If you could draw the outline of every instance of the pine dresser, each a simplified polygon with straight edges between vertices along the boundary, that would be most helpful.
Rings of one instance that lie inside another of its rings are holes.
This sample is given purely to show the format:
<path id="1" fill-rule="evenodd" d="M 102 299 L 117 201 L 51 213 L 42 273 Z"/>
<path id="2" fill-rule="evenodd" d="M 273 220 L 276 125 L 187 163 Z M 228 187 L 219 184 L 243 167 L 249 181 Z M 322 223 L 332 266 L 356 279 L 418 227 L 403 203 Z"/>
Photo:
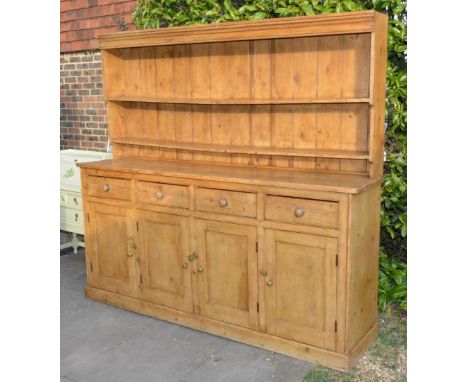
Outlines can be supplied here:
<path id="1" fill-rule="evenodd" d="M 110 136 L 114 159 L 80 164 L 86 235 L 87 298 L 306 360 L 341 369 L 351 368 L 377 334 L 377 309 L 380 190 L 383 168 L 387 16 L 371 11 L 123 32 L 100 37 Z"/>

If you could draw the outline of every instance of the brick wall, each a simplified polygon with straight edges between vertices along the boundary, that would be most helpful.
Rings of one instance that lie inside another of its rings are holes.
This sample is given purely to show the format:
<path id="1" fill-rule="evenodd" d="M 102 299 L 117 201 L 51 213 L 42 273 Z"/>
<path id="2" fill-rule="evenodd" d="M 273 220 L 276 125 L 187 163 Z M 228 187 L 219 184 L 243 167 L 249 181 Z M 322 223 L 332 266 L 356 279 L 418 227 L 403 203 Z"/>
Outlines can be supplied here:
<path id="1" fill-rule="evenodd" d="M 78 149 L 98 151 L 106 151 L 108 138 L 107 131 L 107 114 L 102 93 L 102 76 L 101 55 L 98 50 L 98 42 L 96 37 L 102 34 L 134 29 L 131 19 L 131 15 L 136 5 L 137 0 L 61 0 L 61 27 L 60 88 L 61 95 L 60 112 L 60 149 Z"/>
<path id="2" fill-rule="evenodd" d="M 69 148 L 99 151 L 105 151 L 107 144 L 107 114 L 102 93 L 102 79 L 101 56 L 99 52 L 87 52 L 67 53 L 61 54 L 60 63 L 61 82 L 60 127 L 60 149 Z"/>
<path id="3" fill-rule="evenodd" d="M 98 42 L 96 38 L 99 34 L 113 33 L 120 30 L 132 30 L 134 27 L 131 21 L 131 15 L 136 5 L 136 0 L 61 0 L 61 6 L 60 25 L 61 31 L 60 35 L 61 47 L 61 52 L 66 52 L 90 50 L 98 48 Z"/>

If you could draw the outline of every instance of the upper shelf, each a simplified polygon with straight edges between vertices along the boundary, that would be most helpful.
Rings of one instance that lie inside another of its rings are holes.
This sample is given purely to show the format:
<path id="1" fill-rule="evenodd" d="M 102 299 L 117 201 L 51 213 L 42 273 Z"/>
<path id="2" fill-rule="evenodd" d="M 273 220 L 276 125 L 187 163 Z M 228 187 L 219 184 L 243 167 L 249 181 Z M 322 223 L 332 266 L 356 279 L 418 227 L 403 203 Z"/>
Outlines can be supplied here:
<path id="1" fill-rule="evenodd" d="M 125 138 L 112 139 L 113 143 L 133 145 L 158 147 L 160 148 L 210 152 L 239 154 L 262 155 L 291 156 L 300 157 L 330 158 L 343 159 L 370 159 L 369 153 L 362 151 L 337 150 L 325 149 L 311 149 L 289 148 L 274 148 L 250 146 L 208 144 L 188 142 L 178 142 L 164 141 L 145 138 Z"/>
<path id="2" fill-rule="evenodd" d="M 371 98 L 338 98 L 316 99 L 237 99 L 194 99 L 172 98 L 137 97 L 131 96 L 110 96 L 105 98 L 106 101 L 128 102 L 164 103 L 185 104 L 216 104 L 239 105 L 262 104 L 266 105 L 273 104 L 323 104 L 346 103 L 367 103 L 372 106 Z"/>
<path id="3" fill-rule="evenodd" d="M 207 25 L 186 26 L 123 32 L 99 36 L 100 48 L 105 49 L 182 44 L 235 41 L 315 36 L 363 33 L 372 32 L 376 24 L 376 18 L 385 16 L 379 12 L 371 11 L 359 11 L 355 12 L 296 17 L 291 17 L 263 20 L 222 23 L 215 23 Z"/>

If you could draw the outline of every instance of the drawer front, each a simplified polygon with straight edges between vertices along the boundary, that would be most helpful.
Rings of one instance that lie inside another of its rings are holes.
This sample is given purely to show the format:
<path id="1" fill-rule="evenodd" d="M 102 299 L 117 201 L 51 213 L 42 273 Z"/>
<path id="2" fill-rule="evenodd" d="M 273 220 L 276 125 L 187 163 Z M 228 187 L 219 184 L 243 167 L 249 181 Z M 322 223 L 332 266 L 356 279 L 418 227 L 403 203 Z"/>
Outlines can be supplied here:
<path id="1" fill-rule="evenodd" d="M 257 202 L 257 198 L 256 194 L 252 193 L 231 191 L 200 188 L 196 190 L 196 207 L 198 211 L 212 212 L 249 217 L 256 217 Z"/>
<path id="2" fill-rule="evenodd" d="M 332 228 L 338 228 L 338 217 L 339 203 L 328 201 L 275 196 L 268 195 L 265 200 L 265 219 L 275 221 L 297 224 L 311 225 L 319 227 Z"/>
<path id="3" fill-rule="evenodd" d="M 61 225 L 66 224 L 71 225 L 78 226 L 82 227 L 84 223 L 84 214 L 82 210 L 73 209 L 65 207 L 61 207 L 60 210 L 60 215 Z"/>
<path id="4" fill-rule="evenodd" d="M 101 197 L 124 200 L 131 200 L 130 180 L 126 179 L 122 179 L 105 177 L 87 176 L 87 195 L 90 196 Z"/>
<path id="5" fill-rule="evenodd" d="M 67 191 L 61 190 L 60 195 L 60 205 L 64 207 L 75 208 L 81 210 L 82 208 L 82 199 L 81 195 L 73 192 L 69 192 Z"/>
<path id="6" fill-rule="evenodd" d="M 137 181 L 136 191 L 137 202 L 154 204 L 163 206 L 183 208 L 189 208 L 189 190 L 187 186 L 173 185 L 141 181 Z"/>

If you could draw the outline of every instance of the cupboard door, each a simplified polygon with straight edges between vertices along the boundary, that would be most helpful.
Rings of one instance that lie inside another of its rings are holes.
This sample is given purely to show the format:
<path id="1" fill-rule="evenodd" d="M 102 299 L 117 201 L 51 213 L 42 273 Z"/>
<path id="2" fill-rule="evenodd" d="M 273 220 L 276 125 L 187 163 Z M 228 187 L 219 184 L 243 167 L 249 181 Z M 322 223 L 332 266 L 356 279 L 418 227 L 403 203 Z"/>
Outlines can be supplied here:
<path id="1" fill-rule="evenodd" d="M 196 220 L 196 232 L 197 246 L 199 255 L 197 267 L 199 286 L 200 310 L 202 315 L 211 318 L 254 329 L 258 328 L 257 297 L 257 267 L 256 244 L 256 227 L 210 221 Z"/>
<path id="2" fill-rule="evenodd" d="M 135 296 L 135 279 L 134 256 L 136 244 L 132 236 L 130 220 L 131 221 L 130 211 L 126 208 L 110 205 L 95 203 L 88 203 L 89 220 L 86 241 L 86 254 L 88 266 L 88 285 L 126 295 Z"/>
<path id="3" fill-rule="evenodd" d="M 189 251 L 189 219 L 185 217 L 154 212 L 138 211 L 139 237 L 139 260 L 141 276 L 140 281 L 140 294 L 141 298 L 154 303 L 189 312 L 193 310 L 190 268 L 188 259 Z"/>
<path id="4" fill-rule="evenodd" d="M 271 334 L 331 350 L 335 350 L 336 291 L 336 283 L 337 273 L 336 268 L 337 240 L 333 238 L 329 238 L 312 235 L 273 230 L 266 230 L 266 244 L 267 274 L 265 278 L 266 288 L 266 307 L 267 331 Z"/>

